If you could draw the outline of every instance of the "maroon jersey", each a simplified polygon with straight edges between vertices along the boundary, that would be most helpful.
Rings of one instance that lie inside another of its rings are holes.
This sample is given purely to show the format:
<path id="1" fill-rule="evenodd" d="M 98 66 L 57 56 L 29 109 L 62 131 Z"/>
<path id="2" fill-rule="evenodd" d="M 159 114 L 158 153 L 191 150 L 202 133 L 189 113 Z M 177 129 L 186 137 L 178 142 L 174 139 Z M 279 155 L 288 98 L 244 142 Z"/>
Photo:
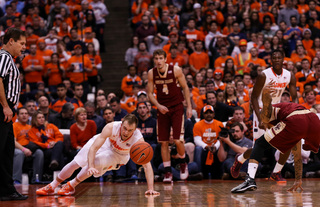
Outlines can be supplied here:
<path id="1" fill-rule="evenodd" d="M 288 102 L 290 103 L 283 103 L 273 104 L 272 106 L 279 109 L 276 115 L 276 120 L 271 121 L 271 124 L 276 125 L 276 123 L 277 123 L 284 120 L 288 115 L 297 110 L 305 110 L 306 108 L 300 104 L 294 103 Z M 276 110 L 272 111 L 275 112 L 275 111 Z"/>
<path id="2" fill-rule="evenodd" d="M 174 73 L 174 66 L 170 65 L 169 64 L 167 71 L 163 74 L 159 73 L 157 67 L 153 68 L 153 76 L 154 84 L 156 88 L 157 92 L 157 99 L 160 104 L 169 107 L 181 104 L 184 99 L 180 86 L 177 79 L 175 78 Z"/>

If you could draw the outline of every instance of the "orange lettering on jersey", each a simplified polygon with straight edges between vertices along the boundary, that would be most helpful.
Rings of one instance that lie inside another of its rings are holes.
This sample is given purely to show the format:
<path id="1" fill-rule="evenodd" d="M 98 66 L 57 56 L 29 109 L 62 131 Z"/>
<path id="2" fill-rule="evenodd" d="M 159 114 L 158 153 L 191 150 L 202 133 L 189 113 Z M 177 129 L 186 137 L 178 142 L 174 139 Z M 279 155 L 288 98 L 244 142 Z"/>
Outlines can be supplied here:
<path id="1" fill-rule="evenodd" d="M 118 150 L 125 151 L 127 150 L 122 148 L 115 142 L 117 141 L 110 139 L 110 141 L 114 148 Z"/>
<path id="2" fill-rule="evenodd" d="M 286 87 L 286 83 L 276 83 L 272 86 L 275 88 L 285 88 Z"/>

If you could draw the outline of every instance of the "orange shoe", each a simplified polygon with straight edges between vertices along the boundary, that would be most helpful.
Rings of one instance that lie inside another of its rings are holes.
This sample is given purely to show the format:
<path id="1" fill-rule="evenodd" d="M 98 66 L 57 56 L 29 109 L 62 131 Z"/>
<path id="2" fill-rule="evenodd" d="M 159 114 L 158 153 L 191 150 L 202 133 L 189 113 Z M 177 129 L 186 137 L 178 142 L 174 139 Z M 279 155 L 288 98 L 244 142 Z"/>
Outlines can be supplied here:
<path id="1" fill-rule="evenodd" d="M 64 184 L 60 190 L 59 190 L 57 194 L 60 195 L 71 195 L 75 193 L 75 189 L 70 185 L 70 182 L 69 182 L 65 184 Z"/>
<path id="2" fill-rule="evenodd" d="M 36 193 L 37 195 L 41 195 L 45 196 L 50 195 L 54 195 L 54 191 L 53 187 L 49 184 L 37 190 Z"/>
<path id="3" fill-rule="evenodd" d="M 277 182 L 278 183 L 286 183 L 287 182 L 286 179 L 283 178 L 281 174 L 281 172 L 276 172 L 278 173 L 272 173 L 270 177 L 270 180 L 273 180 Z"/>

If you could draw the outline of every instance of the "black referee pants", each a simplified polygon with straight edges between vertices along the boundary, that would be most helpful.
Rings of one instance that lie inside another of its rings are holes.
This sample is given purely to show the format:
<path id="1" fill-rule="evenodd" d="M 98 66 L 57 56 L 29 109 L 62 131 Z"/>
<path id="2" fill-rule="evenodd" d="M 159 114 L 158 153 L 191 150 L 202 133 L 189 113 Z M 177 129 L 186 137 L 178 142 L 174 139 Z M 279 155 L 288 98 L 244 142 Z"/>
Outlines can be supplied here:
<path id="1" fill-rule="evenodd" d="M 14 138 L 12 121 L 8 122 L 4 122 L 4 118 L 3 109 L 0 103 L 0 196 L 5 196 L 14 193 L 16 190 L 13 184 L 13 180 L 12 176 L 13 174 L 13 161 L 15 145 Z"/>

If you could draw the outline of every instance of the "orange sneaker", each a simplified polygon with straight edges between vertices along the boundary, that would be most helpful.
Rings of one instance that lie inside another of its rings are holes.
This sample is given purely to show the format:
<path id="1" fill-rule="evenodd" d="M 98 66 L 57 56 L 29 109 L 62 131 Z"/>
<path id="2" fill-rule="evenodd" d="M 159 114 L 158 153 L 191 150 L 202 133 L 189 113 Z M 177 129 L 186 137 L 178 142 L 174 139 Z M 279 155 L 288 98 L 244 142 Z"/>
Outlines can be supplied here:
<path id="1" fill-rule="evenodd" d="M 287 182 L 286 179 L 283 178 L 281 174 L 281 172 L 276 172 L 278 173 L 272 173 L 270 177 L 270 180 L 273 180 L 279 183 L 286 183 Z"/>
<path id="2" fill-rule="evenodd" d="M 53 187 L 49 184 L 37 190 L 36 193 L 37 195 L 41 195 L 45 196 L 50 195 L 54 195 L 54 191 Z"/>
<path id="3" fill-rule="evenodd" d="M 59 190 L 57 194 L 60 195 L 71 195 L 75 193 L 75 189 L 70 185 L 70 182 L 69 182 L 65 184 L 64 184 L 60 190 Z"/>

